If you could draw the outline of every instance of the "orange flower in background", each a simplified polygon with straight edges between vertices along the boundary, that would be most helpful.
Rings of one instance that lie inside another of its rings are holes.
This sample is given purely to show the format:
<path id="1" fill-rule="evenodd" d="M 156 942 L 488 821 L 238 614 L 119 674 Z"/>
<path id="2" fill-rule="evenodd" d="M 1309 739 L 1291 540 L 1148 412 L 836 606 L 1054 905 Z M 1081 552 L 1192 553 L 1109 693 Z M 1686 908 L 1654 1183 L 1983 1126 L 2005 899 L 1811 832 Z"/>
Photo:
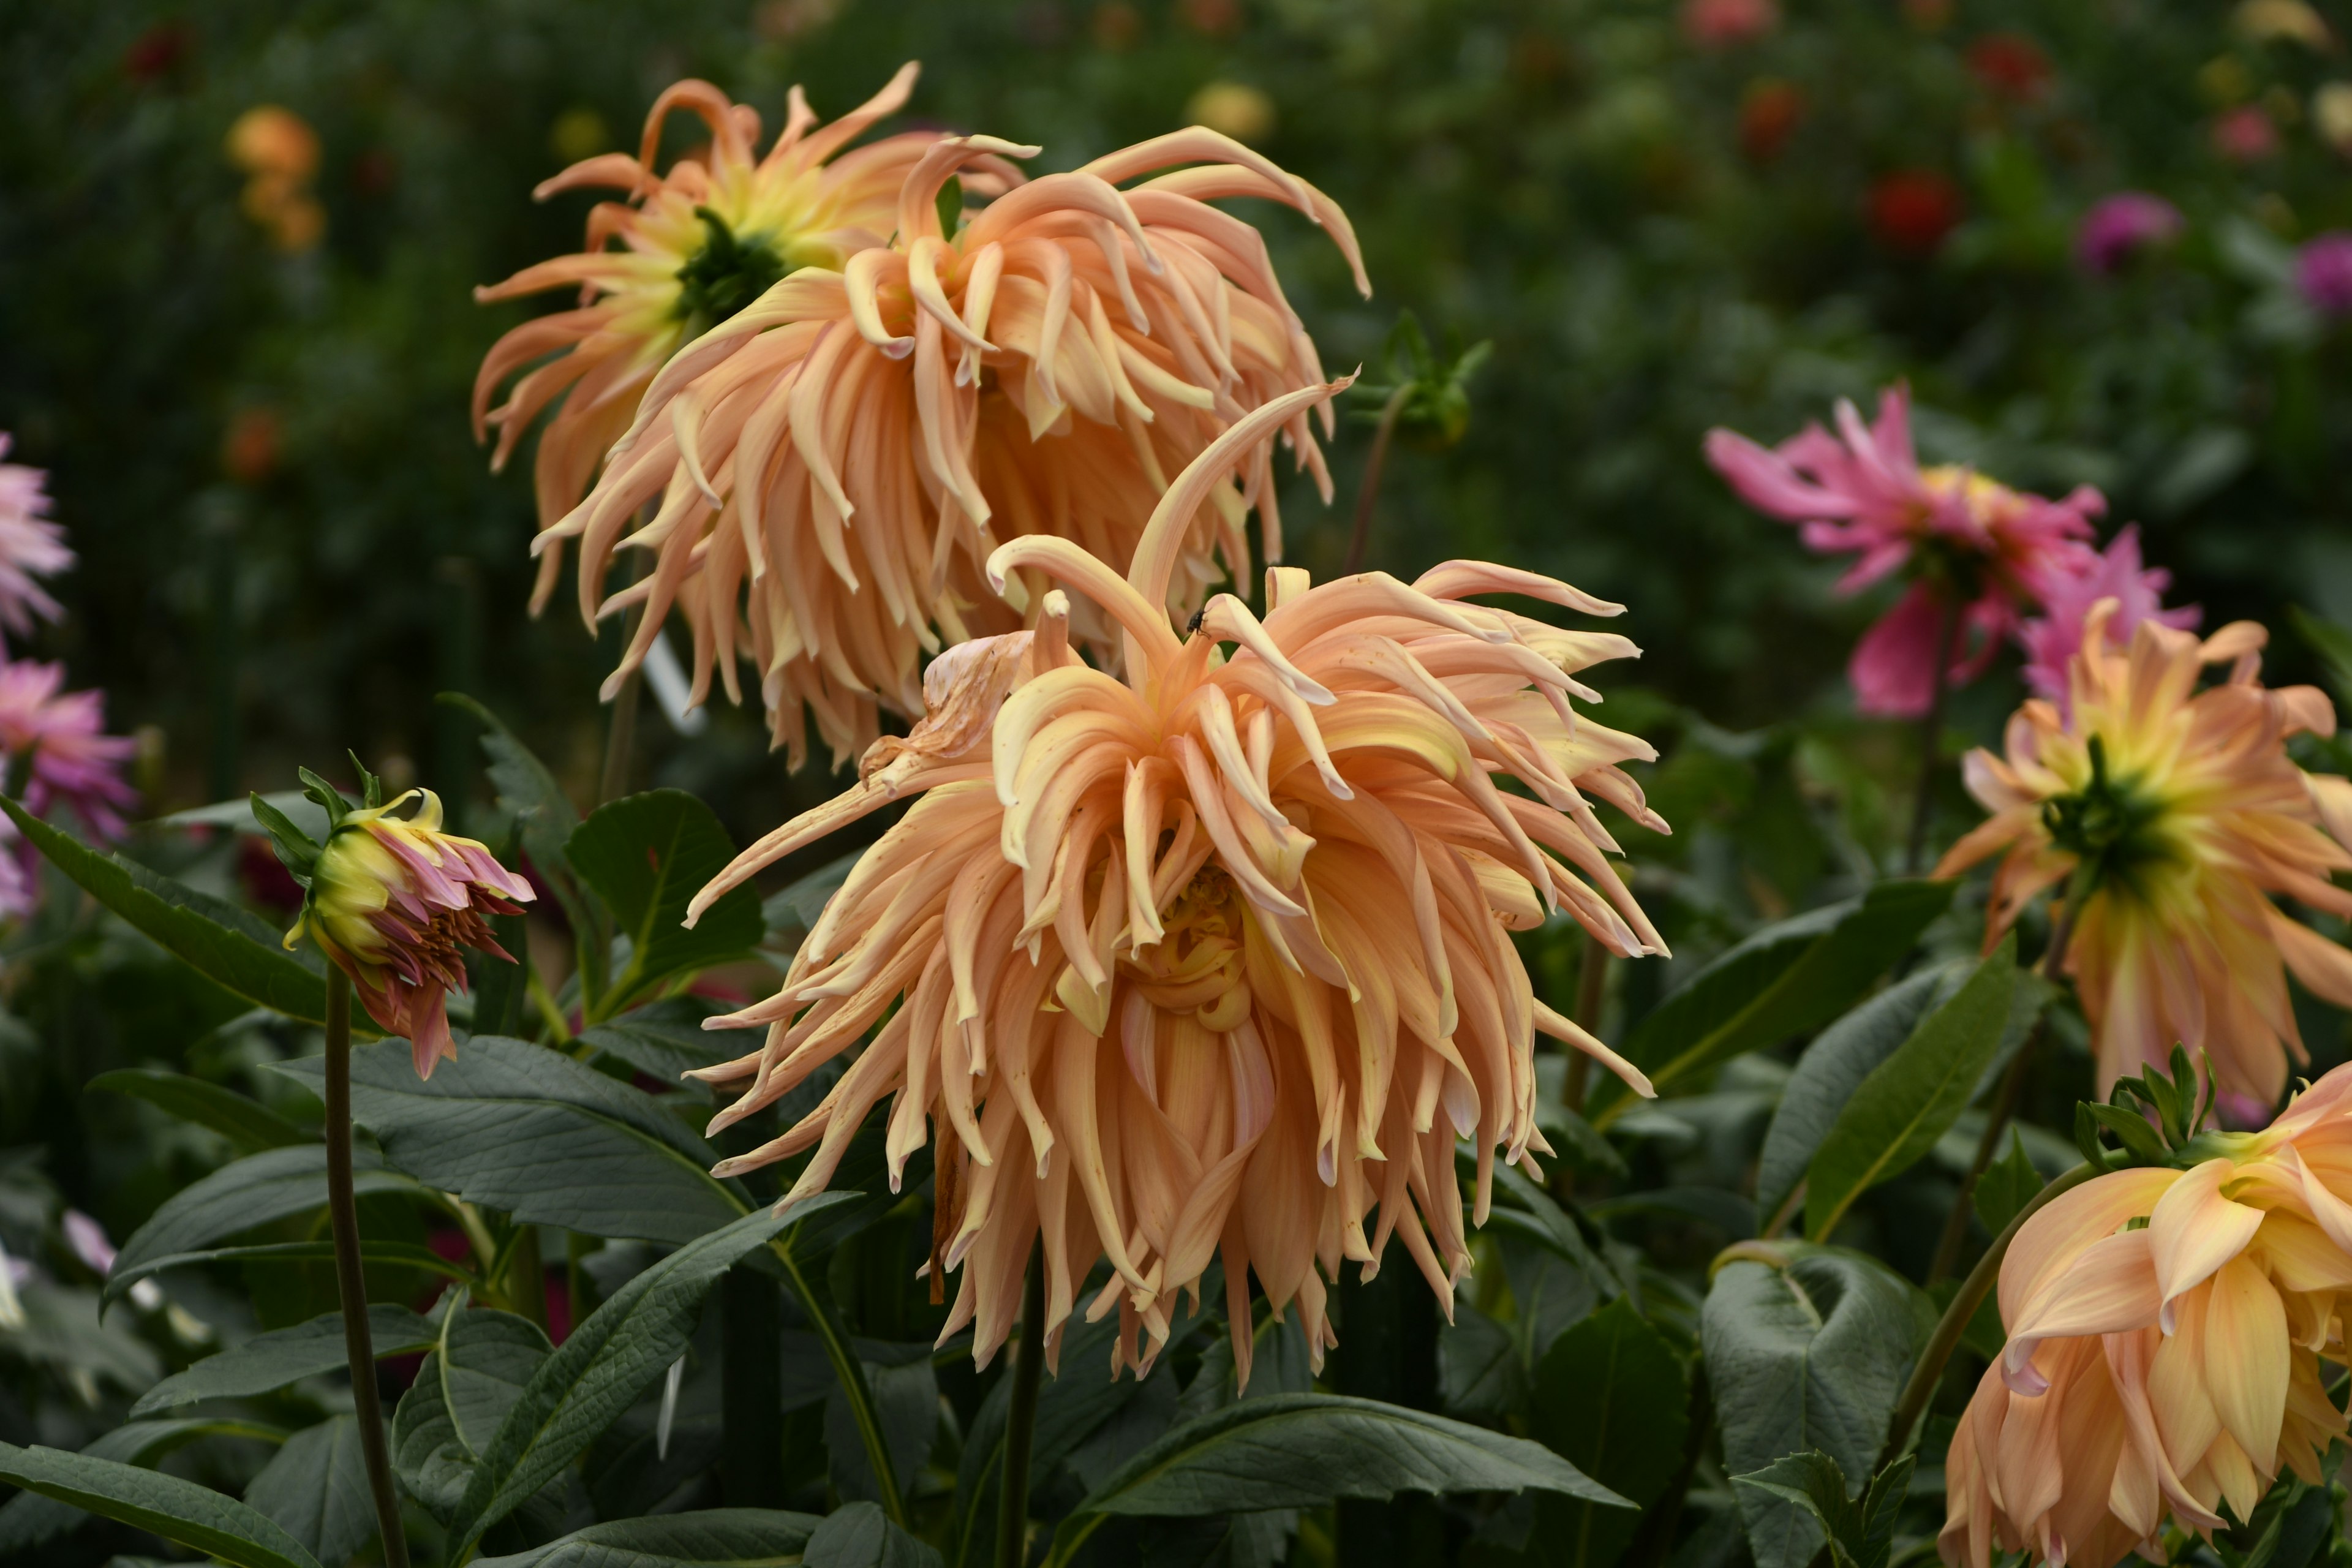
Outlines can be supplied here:
<path id="1" fill-rule="evenodd" d="M 2334 734 L 2330 701 L 2313 687 L 2267 689 L 2257 680 L 2265 632 L 2253 623 L 2236 622 L 2206 639 L 2144 620 L 2125 648 L 2111 647 L 2105 631 L 2117 602 L 2104 600 L 2086 616 L 2081 650 L 2068 665 L 2070 711 L 2036 698 L 2009 721 L 2005 759 L 1980 748 L 1963 763 L 1969 790 L 1994 815 L 1952 847 L 1936 872 L 1943 877 L 2003 851 L 1988 905 L 1987 942 L 1998 940 L 2034 896 L 2081 876 L 2066 960 L 2092 1030 L 2102 1096 L 2119 1079 L 2162 1063 L 2176 1042 L 2210 1057 L 2221 1093 L 2239 1098 L 2234 1115 L 2267 1114 L 2285 1086 L 2288 1053 L 2306 1060 L 2284 979 L 2286 969 L 2324 999 L 2352 1006 L 2352 954 L 2278 909 L 2273 894 L 2335 914 L 2352 915 L 2352 897 L 2328 879 L 2352 864 L 2352 780 L 2305 773 L 2286 754 L 2286 739 L 2300 731 Z M 2198 691 L 2202 666 L 2229 663 L 2226 679 Z"/>
<path id="2" fill-rule="evenodd" d="M 1619 763 L 1654 752 L 1572 710 L 1583 667 L 1638 651 L 1621 636 L 1559 629 L 1465 597 L 1512 593 L 1602 616 L 1620 609 L 1538 575 L 1470 562 L 1437 566 L 1412 585 L 1376 573 L 1312 587 L 1303 570 L 1269 570 L 1264 621 L 1230 594 L 1211 598 L 1190 634 L 1172 631 L 1166 605 L 1189 521 L 1242 455 L 1334 388 L 1282 396 L 1219 436 L 1167 492 L 1124 578 L 1066 539 L 1024 538 L 995 552 L 992 575 L 1033 569 L 1088 597 L 1119 627 L 1125 676 L 1093 669 L 1071 651 L 1069 600 L 1043 592 L 1038 627 L 963 645 L 931 664 L 922 721 L 866 752 L 858 786 L 766 837 L 699 894 L 688 918 L 770 863 L 891 802 L 922 796 L 861 860 L 809 936 L 777 995 L 712 1025 L 769 1029 L 763 1048 L 699 1076 L 742 1089 L 714 1129 L 772 1104 L 880 1027 L 815 1110 L 778 1140 L 720 1168 L 739 1172 L 816 1149 L 792 1197 L 823 1189 L 867 1111 L 887 1096 L 891 1179 L 935 1135 L 939 1190 L 932 1279 L 964 1270 L 946 1334 L 975 1321 L 983 1360 L 1009 1332 L 1033 1240 L 1043 1235 L 1049 1347 L 1072 1310 L 1121 1311 L 1120 1361 L 1146 1367 L 1169 1333 L 1171 1304 L 1222 1254 L 1240 1366 L 1249 1365 L 1249 1271 L 1278 1310 L 1297 1300 L 1316 1358 L 1332 1342 L 1325 1290 L 1347 1258 L 1371 1268 L 1394 1233 L 1444 1300 L 1469 1265 L 1454 1155 L 1458 1136 L 1477 1147 L 1475 1215 L 1484 1221 L 1492 1162 L 1549 1152 L 1533 1121 L 1532 1039 L 1539 1028 L 1602 1060 L 1644 1091 L 1640 1073 L 1538 1000 L 1507 934 L 1564 909 L 1617 953 L 1665 951 L 1603 853 L 1615 850 L 1588 796 L 1664 831 Z M 1115 1277 L 1089 1305 L 1076 1293 L 1101 1257 Z"/>
<path id="3" fill-rule="evenodd" d="M 2318 1483 L 2320 1456 L 2347 1426 L 2323 1385 L 2321 1362 L 2345 1360 L 2340 1293 L 2352 1289 L 2352 1068 L 2335 1069 L 2309 1089 L 2265 1132 L 2206 1134 L 2189 1148 L 2210 1155 L 2186 1172 L 2165 1168 L 2113 1172 L 2055 1199 L 2023 1226 L 2001 1267 L 1998 1300 L 2010 1343 L 1982 1381 L 1953 1438 L 1947 1464 L 1948 1512 L 1938 1547 L 1949 1568 L 1986 1568 L 1995 1547 L 2078 1568 L 2106 1568 L 2131 1550 L 2161 1563 L 2158 1534 L 2167 1517 L 2210 1540 L 2223 1504 L 2242 1523 L 2283 1468 Z"/>
<path id="4" fill-rule="evenodd" d="M 561 397 L 538 448 L 535 482 L 541 527 L 551 527 L 582 498 L 611 444 L 630 426 L 647 384 L 680 345 L 745 308 L 793 268 L 834 266 L 890 233 L 901 179 L 937 135 L 909 132 L 844 153 L 848 142 L 906 103 L 918 72 L 910 64 L 858 110 L 821 128 L 797 86 L 791 90 L 787 122 L 765 154 L 755 156 L 760 116 L 702 80 L 676 82 L 652 106 L 637 157 L 615 152 L 585 158 L 539 185 L 539 200 L 575 188 L 619 188 L 626 200 L 602 202 L 591 211 L 583 251 L 539 263 L 475 294 L 484 303 L 576 286 L 582 292 L 578 308 L 541 317 L 506 332 L 483 360 L 473 393 L 476 438 L 498 428 L 493 468 L 502 468 L 526 428 Z M 668 115 L 684 109 L 704 121 L 711 140 L 657 175 L 654 165 Z M 551 593 L 561 557 L 543 560 L 537 601 Z M 499 408 L 489 406 L 496 389 L 529 365 Z"/>
<path id="5" fill-rule="evenodd" d="M 1170 476 L 1253 407 L 1323 378 L 1314 346 L 1281 293 L 1260 234 L 1208 200 L 1255 195 L 1289 204 L 1328 229 L 1365 288 L 1351 230 L 1328 199 L 1228 137 L 1193 127 L 1024 184 L 1003 159 L 1037 151 L 986 137 L 927 138 L 919 158 L 895 162 L 894 203 L 856 244 L 785 273 L 752 304 L 676 351 L 624 421 L 615 397 L 593 433 L 566 438 L 555 485 L 542 447 L 542 503 L 567 505 L 600 453 L 606 463 L 592 491 L 541 533 L 540 603 L 551 593 L 564 541 L 579 540 L 581 611 L 592 621 L 643 603 L 647 613 L 609 689 L 643 658 L 673 605 L 692 626 L 695 702 L 718 680 L 739 701 L 738 660 L 753 662 L 776 741 L 802 760 L 805 707 L 838 760 L 876 738 L 878 708 L 920 715 L 922 657 L 974 636 L 1011 632 L 1034 618 L 1030 584 L 1016 577 L 1001 598 L 982 570 L 1002 536 L 1051 532 L 1123 569 Z M 1270 436 L 1237 457 L 1189 523 L 1170 602 L 1188 613 L 1216 580 L 1248 569 L 1247 513 L 1257 510 L 1268 558 L 1280 554 Z M 519 385 L 506 426 L 513 431 L 573 374 L 562 360 Z M 650 574 L 610 596 L 603 589 L 614 549 L 625 544 L 652 555 Z M 547 337 L 501 349 L 485 367 L 485 388 L 572 328 L 533 322 Z M 1328 497 L 1329 480 L 1304 413 L 1285 433 Z M 1092 605 L 1079 606 L 1079 636 L 1105 647 L 1114 628 Z M 971 216 L 940 196 L 1003 192 Z M 592 262 L 659 269 L 637 257 L 565 258 L 572 272 Z M 656 358 L 639 333 L 629 363 L 651 373 Z M 559 420 L 590 390 L 584 376 Z"/>
<path id="6" fill-rule="evenodd" d="M 278 105 L 258 105 L 243 112 L 231 127 L 225 144 L 231 162 L 248 176 L 240 203 L 248 218 L 268 231 L 278 247 L 291 254 L 309 250 L 323 237 L 326 216 L 310 191 L 320 160 L 320 145 L 315 131 L 299 116 Z"/>

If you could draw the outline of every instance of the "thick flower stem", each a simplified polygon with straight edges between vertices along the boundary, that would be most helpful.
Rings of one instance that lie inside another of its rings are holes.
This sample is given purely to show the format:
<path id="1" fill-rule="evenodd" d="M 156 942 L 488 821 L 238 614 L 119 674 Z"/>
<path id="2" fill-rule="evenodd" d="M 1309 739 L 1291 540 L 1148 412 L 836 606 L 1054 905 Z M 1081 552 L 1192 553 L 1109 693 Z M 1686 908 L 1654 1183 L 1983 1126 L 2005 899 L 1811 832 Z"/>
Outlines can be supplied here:
<path id="1" fill-rule="evenodd" d="M 1967 1236 L 1976 1187 L 1997 1152 L 2000 1137 L 2013 1119 L 2043 1032 L 2040 1020 L 2019 1048 L 1998 1088 L 1969 1167 L 1964 1174 L 1924 1283 L 1929 1289 L 1949 1277 L 1957 1264 Z M 2049 947 L 2038 966 L 2044 980 L 2057 984 L 2082 898 L 2071 895 L 2062 906 Z"/>
<path id="2" fill-rule="evenodd" d="M 1013 1383 L 1007 1412 L 998 1521 L 996 1568 L 1021 1568 L 1026 1559 L 1031 1459 L 1044 1357 L 1045 1273 L 1042 1241 L 1034 1243 L 1025 1275 L 1020 1340 L 1011 1373 Z"/>
<path id="3" fill-rule="evenodd" d="M 1587 932 L 1580 959 L 1574 1020 L 1597 1037 L 1600 1033 L 1600 1015 L 1603 1000 L 1610 953 L 1597 938 Z M 1584 1105 L 1591 1059 L 1581 1051 L 1570 1051 L 1563 1095 L 1567 1109 L 1580 1115 Z"/>
<path id="4" fill-rule="evenodd" d="M 353 1186 L 351 1101 L 351 986 L 341 969 L 330 965 L 326 976 L 325 1100 L 329 1205 L 340 1300 L 362 1456 L 383 1539 L 386 1568 L 407 1568 L 408 1553 L 389 1460 L 373 1357 Z"/>
<path id="5" fill-rule="evenodd" d="M 635 744 L 635 731 L 644 680 L 642 669 L 630 671 L 612 702 L 606 746 L 600 778 L 598 804 L 613 801 L 626 793 Z M 642 608 L 629 612 L 624 646 L 634 641 Z"/>
<path id="6" fill-rule="evenodd" d="M 1950 667 L 1956 655 L 1962 626 L 1962 605 L 1956 596 L 1944 608 L 1928 706 L 1921 721 L 1919 779 L 1905 860 L 1906 874 L 1917 875 L 1924 858 L 1932 812 L 1936 778 L 1940 762 L 1941 736 L 1950 681 Z"/>
<path id="7" fill-rule="evenodd" d="M 2030 1217 L 2051 1201 L 2099 1173 L 2086 1162 L 2053 1179 L 2011 1220 L 1970 1272 L 1936 1325 L 1897 1405 L 1885 1444 L 1874 1474 L 1901 1455 L 1934 1394 L 1945 1366 L 1982 1300 L 1994 1285 L 2009 1247 Z"/>
<path id="8" fill-rule="evenodd" d="M 1360 482 L 1349 544 L 1342 574 L 1351 575 L 1360 571 L 1368 550 L 1370 526 L 1381 477 L 1396 424 L 1413 384 L 1409 381 L 1401 383 L 1384 402 Z"/>

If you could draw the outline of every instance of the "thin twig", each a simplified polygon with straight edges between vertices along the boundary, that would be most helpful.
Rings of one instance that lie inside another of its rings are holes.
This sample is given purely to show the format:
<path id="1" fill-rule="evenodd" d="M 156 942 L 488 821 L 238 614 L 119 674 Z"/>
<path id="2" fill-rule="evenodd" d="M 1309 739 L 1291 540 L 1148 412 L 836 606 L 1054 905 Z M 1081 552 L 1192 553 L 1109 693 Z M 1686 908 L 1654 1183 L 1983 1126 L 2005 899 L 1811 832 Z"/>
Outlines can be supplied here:
<path id="1" fill-rule="evenodd" d="M 1350 540 L 1342 575 L 1352 575 L 1360 570 L 1368 550 L 1370 525 L 1386 458 L 1402 406 L 1414 384 L 1411 380 L 1402 381 L 1384 402 L 1359 487 Z"/>
<path id="2" fill-rule="evenodd" d="M 1977 1185 L 1998 1151 L 2000 1140 L 2014 1117 L 2044 1029 L 2040 1019 L 2016 1053 L 1998 1089 L 1969 1170 L 1965 1173 L 1924 1283 L 1930 1289 L 1952 1274 L 1966 1239 Z M 2057 984 L 2082 901 L 2078 891 L 2061 904 L 2049 946 L 2037 967 L 2045 980 Z"/>
<path id="3" fill-rule="evenodd" d="M 325 1100 L 329 1205 L 340 1303 L 362 1449 L 383 1544 L 386 1568 L 408 1568 L 408 1552 L 387 1450 L 372 1340 L 353 1185 L 351 1101 L 351 986 L 341 969 L 330 965 L 327 973 L 325 1034 Z"/>
<path id="4" fill-rule="evenodd" d="M 1940 763 L 1941 733 L 1948 692 L 1950 667 L 1957 653 L 1962 624 L 1962 604 L 1955 595 L 1944 609 L 1928 707 L 1922 718 L 1920 744 L 1921 757 L 1918 786 L 1905 861 L 1906 875 L 1916 875 L 1921 868 L 1931 818 L 1936 778 Z"/>
<path id="5" fill-rule="evenodd" d="M 1962 1337 L 1970 1320 L 1997 1279 L 2007 1250 L 2028 1219 L 2051 1201 L 2098 1173 L 2087 1162 L 2053 1179 L 2011 1219 L 1966 1279 L 1932 1332 L 1899 1402 L 1874 1474 L 1900 1456 L 1939 1384 L 1944 1367 Z"/>
<path id="6" fill-rule="evenodd" d="M 1044 1357 L 1045 1269 L 1041 1241 L 1034 1243 L 1026 1267 L 1021 1332 L 1007 1412 L 998 1521 L 996 1568 L 1023 1568 L 1027 1557 L 1027 1522 L 1032 1451 Z"/>

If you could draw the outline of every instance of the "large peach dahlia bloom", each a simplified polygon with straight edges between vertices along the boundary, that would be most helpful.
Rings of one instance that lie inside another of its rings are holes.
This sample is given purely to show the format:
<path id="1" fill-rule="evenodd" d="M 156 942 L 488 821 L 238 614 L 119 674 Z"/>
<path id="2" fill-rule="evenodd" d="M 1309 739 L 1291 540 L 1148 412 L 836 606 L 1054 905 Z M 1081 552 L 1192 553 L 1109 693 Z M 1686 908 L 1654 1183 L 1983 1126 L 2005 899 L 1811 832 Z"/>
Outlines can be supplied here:
<path id="1" fill-rule="evenodd" d="M 1618 953 L 1663 952 L 1657 933 L 1602 857 L 1613 845 L 1586 802 L 1594 795 L 1663 831 L 1620 763 L 1654 753 L 1570 710 L 1584 666 L 1637 652 L 1622 636 L 1563 630 L 1465 598 L 1508 592 L 1602 616 L 1620 609 L 1535 574 L 1469 562 L 1437 566 L 1412 585 L 1376 573 L 1311 587 L 1302 570 L 1270 570 L 1264 621 L 1230 594 L 1213 597 L 1190 632 L 1172 630 L 1165 602 L 1188 520 L 1239 455 L 1330 389 L 1283 396 L 1220 436 L 1169 491 L 1124 578 L 1066 539 L 1023 538 L 994 552 L 992 575 L 1033 569 L 1094 600 L 1125 638 L 1123 677 L 1088 668 L 1070 649 L 1068 600 L 1044 592 L 1038 628 L 965 644 L 931 664 L 924 720 L 866 752 L 858 786 L 762 839 L 699 895 L 697 910 L 767 864 L 872 811 L 924 791 L 836 893 L 775 996 L 713 1024 L 769 1028 L 765 1047 L 701 1075 L 743 1089 L 715 1127 L 771 1104 L 880 1027 L 815 1110 L 782 1137 L 721 1169 L 755 1167 L 816 1147 L 793 1196 L 822 1189 L 869 1109 L 887 1096 L 891 1173 L 936 1134 L 940 1221 L 931 1275 L 964 1268 L 948 1333 L 976 1319 L 983 1356 L 1010 1329 L 1033 1239 L 1043 1234 L 1051 1344 L 1098 1258 L 1115 1271 L 1088 1313 L 1122 1312 L 1121 1359 L 1146 1366 L 1169 1332 L 1171 1303 L 1222 1253 L 1241 1363 L 1249 1356 L 1248 1272 L 1279 1310 L 1296 1299 L 1317 1358 L 1332 1340 L 1324 1294 L 1345 1258 L 1372 1267 L 1393 1232 L 1443 1299 L 1469 1264 L 1454 1156 L 1457 1136 L 1476 1145 L 1475 1215 L 1483 1221 L 1493 1160 L 1548 1152 L 1533 1119 L 1532 1035 L 1538 1028 L 1604 1060 L 1643 1089 L 1641 1075 L 1537 999 L 1507 935 L 1563 908 Z"/>
<path id="2" fill-rule="evenodd" d="M 2008 723 L 2005 759 L 1979 749 L 1963 764 L 1969 789 L 1994 815 L 1948 852 L 1937 873 L 1945 876 L 2001 850 L 1988 910 L 1988 942 L 1998 938 L 2038 892 L 2070 882 L 2080 894 L 2066 960 L 2095 1036 L 2100 1090 L 2165 1059 L 2176 1042 L 2210 1055 L 2220 1089 L 2258 1114 L 2274 1107 L 2286 1081 L 2287 1054 L 2306 1059 L 2284 983 L 2285 969 L 2325 999 L 2352 1006 L 2352 955 L 2277 907 L 2273 894 L 2332 913 L 2352 916 L 2352 897 L 2328 879 L 2352 865 L 2352 780 L 2305 773 L 2286 754 L 2285 740 L 2298 731 L 2334 733 L 2333 705 L 2314 687 L 2266 689 L 2258 680 L 2262 627 L 2237 622 L 2205 640 L 2147 619 L 2118 649 L 2105 633 L 2115 600 L 2093 609 L 2068 671 L 2070 711 L 2041 698 L 2027 701 Z M 2203 666 L 2228 664 L 2224 679 L 2198 690 Z"/>
<path id="3" fill-rule="evenodd" d="M 838 758 L 876 738 L 877 705 L 913 718 L 923 711 L 919 661 L 943 645 L 1017 629 L 1034 619 L 1029 582 L 988 583 L 982 569 L 1002 536 L 1043 533 L 1066 538 L 1123 570 L 1168 479 L 1247 411 L 1323 378 L 1314 346 L 1283 296 L 1260 234 L 1209 200 L 1250 195 L 1286 203 L 1327 228 L 1368 292 L 1346 217 L 1321 194 L 1229 138 L 1193 127 L 1023 184 L 1005 161 L 1039 151 L 982 135 L 936 138 L 904 169 L 888 217 L 840 258 L 797 268 L 750 306 L 683 346 L 648 385 L 589 495 L 539 535 L 543 600 L 565 540 L 578 539 L 580 609 L 593 620 L 643 603 L 646 612 L 614 682 L 643 658 L 673 605 L 693 626 L 694 700 L 717 680 L 739 700 L 738 659 L 752 660 L 776 740 L 800 760 L 806 710 Z M 1246 514 L 1256 509 L 1267 557 L 1280 557 L 1270 433 L 1234 457 L 1190 516 L 1168 595 L 1187 613 L 1220 577 L 1246 572 Z M 604 586 L 615 547 L 649 553 L 649 574 L 609 596 Z M 1284 433 L 1328 499 L 1329 480 L 1304 413 Z M 1005 193 L 969 216 L 938 199 L 957 180 Z M 1077 632 L 1107 647 L 1110 622 L 1081 605 Z"/>
<path id="4" fill-rule="evenodd" d="M 1950 1568 L 1985 1568 L 1995 1547 L 2078 1568 L 2107 1568 L 2130 1550 L 2162 1563 L 2158 1531 L 2167 1516 L 2205 1536 L 2223 1525 L 2221 1505 L 2243 1522 L 2283 1468 L 2317 1482 L 2320 1457 L 2347 1424 L 2324 1387 L 2321 1361 L 2345 1361 L 2344 1313 L 2352 1286 L 2352 1068 L 2336 1068 L 2310 1088 L 2264 1132 L 2206 1135 L 2189 1147 L 2208 1156 L 2189 1169 L 2127 1170 L 2099 1177 L 2054 1200 L 2022 1226 L 2001 1268 L 1998 1300 L 2010 1342 L 1982 1381 L 1953 1438 L 1947 1465 L 1949 1511 L 1938 1545 Z"/>

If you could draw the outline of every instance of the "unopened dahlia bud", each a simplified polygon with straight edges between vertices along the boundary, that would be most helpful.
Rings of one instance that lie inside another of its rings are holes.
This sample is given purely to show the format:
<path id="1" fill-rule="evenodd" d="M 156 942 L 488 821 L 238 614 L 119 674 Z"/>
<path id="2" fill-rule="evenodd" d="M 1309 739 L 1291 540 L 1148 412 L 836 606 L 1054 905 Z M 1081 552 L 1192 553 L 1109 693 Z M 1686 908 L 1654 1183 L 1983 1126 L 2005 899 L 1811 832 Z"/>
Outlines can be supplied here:
<path id="1" fill-rule="evenodd" d="M 485 844 L 442 831 L 442 804 L 431 791 L 412 790 L 383 804 L 379 780 L 364 774 L 367 805 L 354 808 L 331 787 L 305 769 L 306 790 L 328 813 L 330 830 L 323 847 L 257 796 L 253 807 L 306 897 L 284 944 L 290 949 L 306 931 L 350 978 L 370 1016 L 384 1030 L 411 1041 L 418 1075 L 428 1078 L 437 1059 L 457 1056 L 446 1015 L 446 994 L 466 983 L 459 948 L 469 947 L 513 962 L 491 933 L 485 916 L 515 913 L 536 896 L 525 879 L 499 865 Z M 393 815 L 414 800 L 422 803 L 406 817 Z"/>

